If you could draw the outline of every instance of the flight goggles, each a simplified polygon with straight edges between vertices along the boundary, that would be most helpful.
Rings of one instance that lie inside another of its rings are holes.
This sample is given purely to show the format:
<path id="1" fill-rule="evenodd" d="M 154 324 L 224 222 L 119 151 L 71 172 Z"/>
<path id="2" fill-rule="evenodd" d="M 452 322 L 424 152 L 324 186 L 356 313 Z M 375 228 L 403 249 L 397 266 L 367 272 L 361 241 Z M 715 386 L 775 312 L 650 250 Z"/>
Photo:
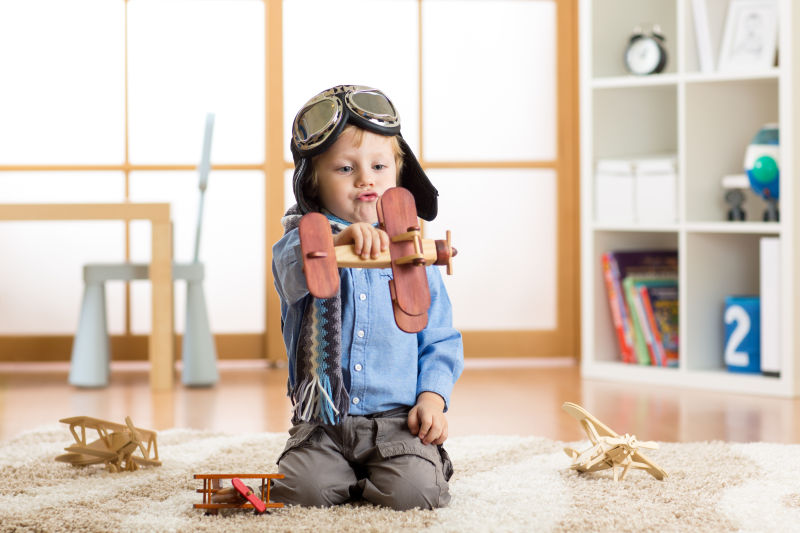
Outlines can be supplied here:
<path id="1" fill-rule="evenodd" d="M 357 85 L 340 85 L 319 94 L 307 102 L 294 118 L 292 129 L 292 139 L 293 143 L 302 156 L 312 156 L 323 151 L 332 142 L 337 138 L 347 123 L 352 123 L 365 129 L 384 135 L 394 135 L 400 132 L 400 118 L 390 99 L 381 91 L 370 87 Z"/>

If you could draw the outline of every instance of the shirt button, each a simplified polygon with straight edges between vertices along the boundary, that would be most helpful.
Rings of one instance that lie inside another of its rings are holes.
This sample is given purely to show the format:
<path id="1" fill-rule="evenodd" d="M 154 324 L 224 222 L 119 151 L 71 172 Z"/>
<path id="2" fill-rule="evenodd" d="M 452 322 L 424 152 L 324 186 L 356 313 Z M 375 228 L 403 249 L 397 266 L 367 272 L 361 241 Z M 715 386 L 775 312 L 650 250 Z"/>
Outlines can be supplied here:
<path id="1" fill-rule="evenodd" d="M 362 301 L 364 301 L 366 298 L 366 294 L 362 293 L 359 295 L 359 299 Z"/>
<path id="2" fill-rule="evenodd" d="M 356 364 L 354 367 L 356 371 L 361 371 L 363 367 L 362 366 L 361 364 Z"/>
<path id="3" fill-rule="evenodd" d="M 358 397 L 354 397 L 352 400 L 352 403 L 355 405 L 357 405 L 359 402 L 360 401 Z"/>
<path id="4" fill-rule="evenodd" d="M 363 330 L 359 330 L 357 333 L 357 335 L 359 338 L 363 338 L 365 336 L 365 332 Z"/>

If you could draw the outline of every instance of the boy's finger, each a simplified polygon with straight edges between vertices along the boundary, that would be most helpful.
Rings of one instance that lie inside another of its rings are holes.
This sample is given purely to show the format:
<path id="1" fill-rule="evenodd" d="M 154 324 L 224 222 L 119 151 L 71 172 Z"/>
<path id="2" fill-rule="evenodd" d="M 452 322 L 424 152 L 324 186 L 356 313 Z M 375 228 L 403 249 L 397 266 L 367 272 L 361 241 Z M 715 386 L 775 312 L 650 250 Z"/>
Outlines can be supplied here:
<path id="1" fill-rule="evenodd" d="M 423 441 L 424 444 L 430 444 L 436 440 L 441 436 L 441 430 L 443 429 L 434 422 L 432 424 Z"/>
<path id="2" fill-rule="evenodd" d="M 390 241 L 388 234 L 384 231 L 383 230 L 379 230 L 380 239 L 381 247 L 381 251 L 388 249 Z"/>
<path id="3" fill-rule="evenodd" d="M 380 236 L 379 230 L 374 230 L 372 237 L 372 255 L 371 253 L 373 259 L 377 259 L 379 257 L 382 247 L 381 234 Z"/>
<path id="4" fill-rule="evenodd" d="M 372 235 L 370 231 L 366 231 L 362 234 L 363 246 L 360 254 L 364 259 L 368 258 L 371 253 L 372 243 Z"/>
<path id="5" fill-rule="evenodd" d="M 410 430 L 412 434 L 416 435 L 419 431 L 419 422 L 416 409 L 412 409 L 409 413 L 407 423 Z"/>
<path id="6" fill-rule="evenodd" d="M 448 427 L 446 422 L 445 422 L 440 435 L 434 442 L 434 444 L 440 445 L 444 443 L 446 440 L 448 436 Z"/>
<path id="7" fill-rule="evenodd" d="M 428 433 L 431 428 L 432 422 L 432 417 L 428 416 L 423 416 L 420 421 L 420 429 L 418 434 L 421 440 L 425 441 L 424 440 Z"/>
<path id="8" fill-rule="evenodd" d="M 353 250 L 356 255 L 360 255 L 364 244 L 363 239 L 361 232 L 355 231 L 353 233 Z"/>

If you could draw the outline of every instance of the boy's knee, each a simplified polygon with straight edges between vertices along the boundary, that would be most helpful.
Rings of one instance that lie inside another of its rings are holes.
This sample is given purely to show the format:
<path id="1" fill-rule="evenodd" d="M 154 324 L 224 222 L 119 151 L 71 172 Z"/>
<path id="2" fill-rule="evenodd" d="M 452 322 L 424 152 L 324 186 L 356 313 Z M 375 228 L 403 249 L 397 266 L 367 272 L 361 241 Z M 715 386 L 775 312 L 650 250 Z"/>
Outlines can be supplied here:
<path id="1" fill-rule="evenodd" d="M 313 483 L 307 483 L 292 481 L 285 480 L 275 480 L 271 489 L 271 499 L 286 505 L 295 505 L 309 507 L 328 507 L 340 504 L 344 501 L 333 491 L 323 489 Z"/>
<path id="2" fill-rule="evenodd" d="M 450 500 L 449 487 L 442 475 L 438 466 L 426 459 L 415 455 L 404 455 L 390 459 L 392 467 L 374 470 L 369 479 L 365 481 L 364 496 L 368 501 L 397 510 L 407 510 L 415 508 L 428 509 L 434 509 L 448 505 Z"/>
<path id="3" fill-rule="evenodd" d="M 278 472 L 284 475 L 283 479 L 272 480 L 271 498 L 287 505 L 297 505 L 313 507 L 327 507 L 343 503 L 350 498 L 349 488 L 355 481 L 355 477 L 345 460 L 332 456 L 323 449 L 318 449 L 314 446 L 295 446 L 286 450 L 278 464 Z"/>

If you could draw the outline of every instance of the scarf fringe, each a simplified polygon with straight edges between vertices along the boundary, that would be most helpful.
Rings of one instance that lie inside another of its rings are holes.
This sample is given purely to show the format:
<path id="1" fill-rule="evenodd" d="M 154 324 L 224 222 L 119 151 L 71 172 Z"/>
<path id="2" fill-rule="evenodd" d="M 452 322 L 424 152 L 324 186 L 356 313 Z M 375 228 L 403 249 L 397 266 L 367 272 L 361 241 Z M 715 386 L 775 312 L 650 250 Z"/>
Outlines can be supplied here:
<path id="1" fill-rule="evenodd" d="M 297 383 L 291 393 L 294 414 L 293 418 L 298 421 L 334 425 L 338 424 L 348 411 L 349 395 L 341 383 L 338 391 L 332 391 L 330 381 L 324 377 L 322 381 L 317 377 L 308 377 L 302 381 Z"/>

